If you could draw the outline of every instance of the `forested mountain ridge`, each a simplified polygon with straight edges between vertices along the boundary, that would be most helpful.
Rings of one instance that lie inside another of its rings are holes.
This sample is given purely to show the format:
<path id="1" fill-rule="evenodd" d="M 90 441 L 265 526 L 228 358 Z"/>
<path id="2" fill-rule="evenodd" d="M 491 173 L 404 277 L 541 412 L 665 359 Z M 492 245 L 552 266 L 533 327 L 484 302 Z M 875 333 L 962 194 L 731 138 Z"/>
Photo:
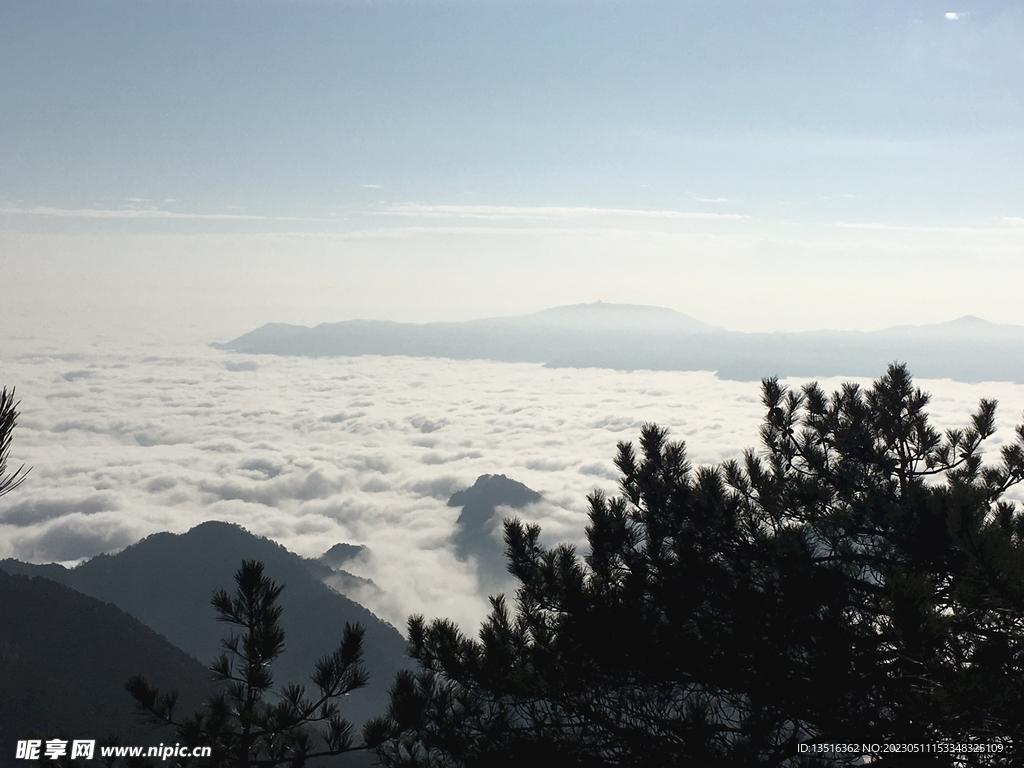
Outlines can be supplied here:
<path id="1" fill-rule="evenodd" d="M 317 659 L 337 646 L 347 621 L 366 626 L 365 666 L 371 677 L 367 688 L 349 694 L 342 703 L 342 716 L 358 725 L 383 709 L 387 702 L 387 691 L 398 670 L 412 665 L 406 655 L 406 641 L 399 632 L 358 604 L 329 588 L 311 573 L 311 563 L 271 541 L 253 535 L 238 526 L 209 521 L 183 534 L 157 533 L 114 555 L 100 555 L 70 570 L 51 565 L 38 566 L 7 560 L 0 562 L 0 568 L 12 573 L 45 576 L 100 600 L 110 602 L 164 636 L 175 645 L 207 664 L 219 655 L 226 628 L 218 622 L 210 600 L 213 591 L 231 586 L 234 572 L 244 558 L 265 562 L 268 574 L 285 587 L 280 601 L 283 608 L 282 625 L 288 637 L 286 649 L 273 671 L 276 686 L 292 683 L 307 684 Z"/>

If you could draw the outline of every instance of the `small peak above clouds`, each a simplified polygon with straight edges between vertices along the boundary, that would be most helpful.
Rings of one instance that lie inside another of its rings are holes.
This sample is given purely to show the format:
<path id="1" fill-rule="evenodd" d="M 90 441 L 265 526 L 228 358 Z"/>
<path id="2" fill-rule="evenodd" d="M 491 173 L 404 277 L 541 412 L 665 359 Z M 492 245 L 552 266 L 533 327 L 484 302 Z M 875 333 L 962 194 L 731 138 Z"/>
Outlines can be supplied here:
<path id="1" fill-rule="evenodd" d="M 337 543 L 329 549 L 320 557 L 320 561 L 333 568 L 337 568 L 349 561 L 357 557 L 364 552 L 366 548 L 361 545 L 355 545 L 347 543 Z"/>
<path id="2" fill-rule="evenodd" d="M 449 507 L 462 506 L 465 514 L 467 509 L 476 510 L 486 508 L 493 510 L 497 505 L 518 508 L 540 501 L 540 494 L 521 483 L 511 479 L 502 474 L 485 474 L 478 477 L 473 486 L 453 493 L 448 502 Z"/>
<path id="3" fill-rule="evenodd" d="M 485 474 L 478 477 L 473 486 L 453 494 L 448 503 L 449 507 L 462 507 L 462 511 L 456 522 L 452 538 L 457 558 L 464 560 L 471 558 L 476 559 L 480 581 L 488 588 L 499 586 L 508 579 L 503 548 L 500 542 L 503 517 L 498 511 L 500 507 L 519 509 L 540 501 L 542 495 L 523 484 L 502 475 Z"/>
<path id="4" fill-rule="evenodd" d="M 990 326 L 995 324 L 973 315 L 966 315 L 949 322 L 948 324 L 967 325 L 967 324 L 974 325 L 979 325 Z"/>

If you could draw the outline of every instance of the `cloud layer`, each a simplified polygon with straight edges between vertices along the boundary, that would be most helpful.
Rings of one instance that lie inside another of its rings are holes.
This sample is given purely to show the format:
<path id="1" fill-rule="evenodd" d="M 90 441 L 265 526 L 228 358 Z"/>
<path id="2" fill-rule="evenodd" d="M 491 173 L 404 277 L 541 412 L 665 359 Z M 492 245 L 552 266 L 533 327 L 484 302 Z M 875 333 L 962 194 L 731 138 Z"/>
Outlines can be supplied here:
<path id="1" fill-rule="evenodd" d="M 372 583 L 352 595 L 399 627 L 411 612 L 448 616 L 470 627 L 487 611 L 474 562 L 456 559 L 451 538 L 460 509 L 446 506 L 449 496 L 484 474 L 504 474 L 543 494 L 541 501 L 516 512 L 542 525 L 548 541 L 583 542 L 587 493 L 597 487 L 614 494 L 617 480 L 612 460 L 619 440 L 635 440 L 644 421 L 656 421 L 687 442 L 694 463 L 711 463 L 735 456 L 756 442 L 761 410 L 757 385 L 717 380 L 712 373 L 629 373 L 592 369 L 546 369 L 536 365 L 391 357 L 300 359 L 231 355 L 199 346 L 90 346 L 71 349 L 16 339 L 3 361 L 3 384 L 16 386 L 22 412 L 11 459 L 34 467 L 24 487 L 0 501 L 0 554 L 41 562 L 74 560 L 121 548 L 159 529 L 181 532 L 209 518 L 236 522 L 305 556 L 317 556 L 341 541 L 366 546 L 345 568 Z M 1024 406 L 1023 386 L 920 381 L 933 394 L 932 413 L 941 428 L 963 425 L 981 397 L 1000 398 L 1000 430 L 991 447 L 1010 436 Z M 834 388 L 840 380 L 822 380 L 823 387 Z"/>

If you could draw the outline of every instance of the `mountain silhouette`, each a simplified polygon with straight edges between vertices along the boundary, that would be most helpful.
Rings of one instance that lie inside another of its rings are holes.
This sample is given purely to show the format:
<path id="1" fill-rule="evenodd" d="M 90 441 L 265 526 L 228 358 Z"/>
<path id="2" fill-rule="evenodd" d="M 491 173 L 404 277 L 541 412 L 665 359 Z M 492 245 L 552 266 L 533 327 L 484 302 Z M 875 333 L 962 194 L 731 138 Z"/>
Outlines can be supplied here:
<path id="1" fill-rule="evenodd" d="M 452 538 L 457 556 L 463 560 L 473 558 L 477 562 L 479 576 L 485 587 L 492 588 L 500 586 L 509 579 L 502 541 L 502 517 L 496 509 L 501 506 L 517 509 L 541 500 L 541 495 L 521 483 L 501 475 L 491 475 L 485 474 L 478 477 L 473 486 L 452 494 L 448 502 L 448 507 L 462 507 Z"/>
<path id="2" fill-rule="evenodd" d="M 271 323 L 214 348 L 243 353 L 312 356 L 399 355 L 539 363 L 552 367 L 596 367 L 626 370 L 714 371 L 722 379 L 755 381 L 765 376 L 876 376 L 892 361 L 902 361 L 920 378 L 950 378 L 967 382 L 998 380 L 1024 383 L 1024 326 L 998 325 L 970 316 L 944 323 L 918 326 L 898 326 L 874 332 L 832 331 L 753 333 L 727 331 L 666 308 L 596 302 L 548 309 L 529 315 L 444 323 L 423 324 L 357 320 L 306 327 Z"/>
<path id="3" fill-rule="evenodd" d="M 285 650 L 272 669 L 276 687 L 291 682 L 308 685 L 317 660 L 337 647 L 347 621 L 365 626 L 364 657 L 370 680 L 368 687 L 348 694 L 340 704 L 341 714 L 359 727 L 365 720 L 382 712 L 388 703 L 388 692 L 398 669 L 411 668 L 402 634 L 363 607 L 326 586 L 310 571 L 310 563 L 268 539 L 257 537 L 237 525 L 209 521 L 183 534 L 157 533 L 116 554 L 98 556 L 70 570 L 55 566 L 34 566 L 10 560 L 0 561 L 0 567 L 10 572 L 45 576 L 100 600 L 112 603 L 196 658 L 208 663 L 221 653 L 220 641 L 230 629 L 219 621 L 209 599 L 216 588 L 234 592 L 234 575 L 243 559 L 258 559 L 266 565 L 266 574 L 285 588 L 279 601 L 283 609 L 281 624 L 286 633 Z"/>

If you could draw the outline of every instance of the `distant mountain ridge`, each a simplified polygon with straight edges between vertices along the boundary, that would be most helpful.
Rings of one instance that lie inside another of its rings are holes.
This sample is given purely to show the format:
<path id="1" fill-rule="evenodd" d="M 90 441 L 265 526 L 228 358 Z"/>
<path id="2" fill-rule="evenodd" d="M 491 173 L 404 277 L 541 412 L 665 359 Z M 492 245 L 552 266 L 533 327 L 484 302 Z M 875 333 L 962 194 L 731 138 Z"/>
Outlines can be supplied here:
<path id="1" fill-rule="evenodd" d="M 953 320 L 935 324 L 928 324 L 919 326 L 909 325 L 894 326 L 884 329 L 878 333 L 926 336 L 947 336 L 951 335 L 981 338 L 1017 338 L 1024 337 L 1024 326 L 993 323 L 976 316 L 966 315 Z"/>
<path id="2" fill-rule="evenodd" d="M 998 325 L 969 315 L 945 323 L 917 326 L 897 326 L 873 332 L 831 331 L 753 333 L 728 331 L 667 308 L 597 302 L 548 309 L 529 315 L 457 322 L 424 324 L 355 320 L 309 327 L 270 323 L 214 348 L 243 353 L 306 356 L 396 355 L 538 363 L 551 367 L 595 367 L 628 370 L 715 371 L 720 378 L 753 381 L 768 376 L 879 376 L 892 361 L 906 362 L 914 375 L 923 378 L 949 378 L 966 382 L 994 380 L 1024 383 L 1024 326 Z"/>

